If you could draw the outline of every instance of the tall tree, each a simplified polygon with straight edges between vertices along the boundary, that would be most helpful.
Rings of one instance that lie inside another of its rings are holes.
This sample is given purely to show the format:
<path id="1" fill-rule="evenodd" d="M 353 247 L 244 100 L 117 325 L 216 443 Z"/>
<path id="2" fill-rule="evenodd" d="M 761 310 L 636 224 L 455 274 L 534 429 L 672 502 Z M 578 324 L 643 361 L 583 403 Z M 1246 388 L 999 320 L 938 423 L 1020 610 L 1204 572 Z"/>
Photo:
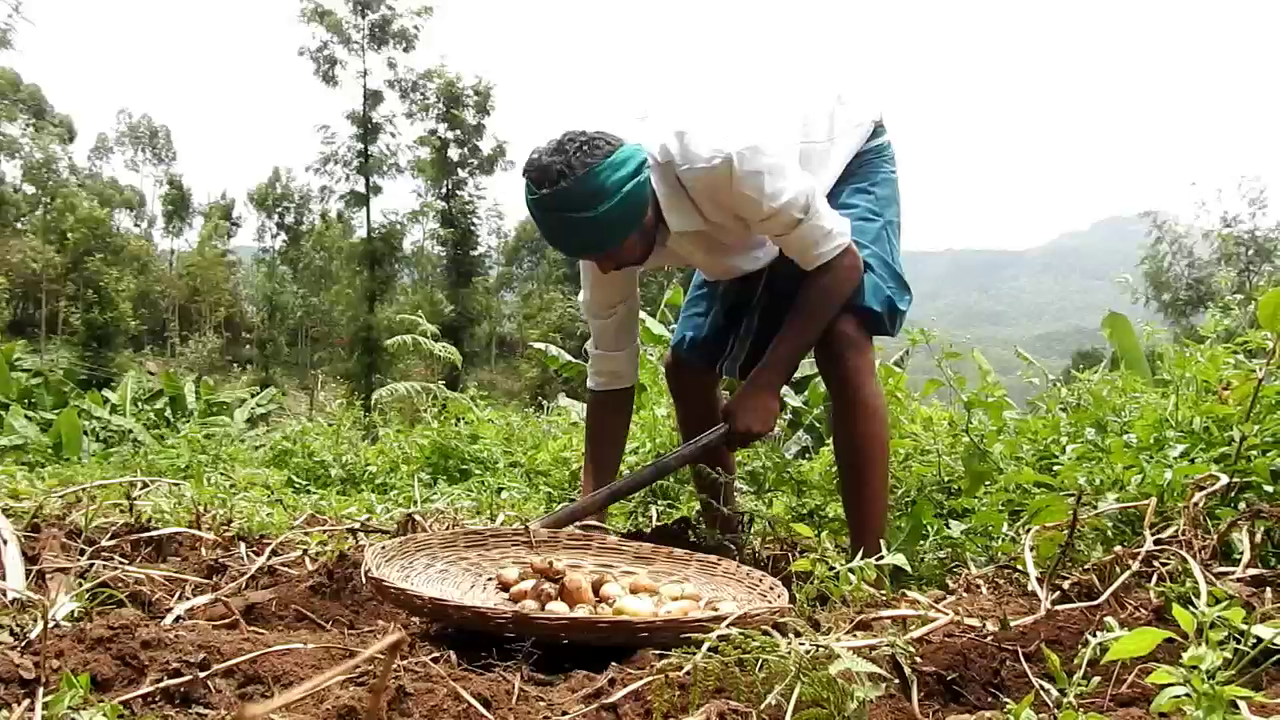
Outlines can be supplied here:
<path id="1" fill-rule="evenodd" d="M 287 248 L 291 250 L 303 247 L 315 220 L 315 196 L 310 187 L 298 184 L 292 172 L 275 167 L 267 180 L 249 192 L 249 202 L 260 218 L 256 237 L 258 249 L 254 259 L 255 266 L 261 270 L 261 282 L 255 284 L 263 313 L 263 322 L 258 326 L 255 336 L 257 363 L 262 372 L 264 385 L 276 384 L 275 372 L 284 361 L 286 342 L 283 325 L 286 297 L 286 277 L 282 272 L 281 252 Z"/>
<path id="2" fill-rule="evenodd" d="M 116 155 L 121 158 L 124 169 L 138 175 L 139 187 L 147 198 L 147 207 L 149 214 L 154 206 L 154 199 L 168 174 L 177 163 L 177 154 L 169 127 L 156 121 L 146 112 L 136 118 L 129 109 L 123 108 L 117 112 L 112 145 Z"/>
<path id="3" fill-rule="evenodd" d="M 334 89 L 350 82 L 360 89 L 360 105 L 345 113 L 351 132 L 343 137 L 330 128 L 322 128 L 325 150 L 312 168 L 338 185 L 346 206 L 363 214 L 363 239 L 360 251 L 363 311 L 354 334 L 355 364 L 353 382 L 367 416 L 372 410 L 373 394 L 385 372 L 386 354 L 379 311 L 394 290 L 396 265 L 404 229 L 388 219 L 375 224 L 372 200 L 381 193 L 383 183 L 403 173 L 396 142 L 397 132 L 394 113 L 387 108 L 386 82 L 400 73 L 402 60 L 416 49 L 422 26 L 431 13 L 429 6 L 404 9 L 394 0 L 342 0 L 340 12 L 316 0 L 302 0 L 301 20 L 313 30 L 313 44 L 298 51 L 312 61 L 315 76 L 326 86 Z"/>
<path id="4" fill-rule="evenodd" d="M 201 224 L 194 249 L 183 258 L 181 270 L 185 299 L 198 319 L 196 323 L 199 333 L 225 336 L 225 321 L 236 304 L 235 289 L 236 263 L 230 252 L 230 244 L 242 225 L 243 219 L 236 211 L 236 199 L 227 197 L 225 191 L 219 198 L 208 203 L 201 209 Z"/>
<path id="5" fill-rule="evenodd" d="M 418 153 L 411 170 L 420 183 L 420 198 L 425 209 L 434 215 L 442 253 L 450 313 L 440 330 L 445 340 L 461 352 L 465 363 L 476 354 L 469 337 L 481 320 L 475 292 L 477 280 L 486 274 L 481 239 L 484 180 L 500 170 L 510 169 L 505 143 L 491 137 L 487 124 L 495 106 L 492 85 L 479 79 L 468 82 L 460 75 L 438 66 L 419 73 L 402 75 L 393 82 L 405 108 L 405 117 L 421 129 L 413 143 Z M 445 384 L 456 390 L 461 382 L 461 369 L 450 365 Z"/>
<path id="6" fill-rule="evenodd" d="M 1271 217 L 1266 186 L 1256 183 L 1241 183 L 1236 204 L 1230 208 L 1219 199 L 1218 207 L 1211 209 L 1204 202 L 1193 224 L 1182 224 L 1162 214 L 1147 213 L 1150 242 L 1140 262 L 1143 281 L 1140 297 L 1148 307 L 1153 307 L 1178 330 L 1185 332 L 1212 306 L 1226 302 L 1235 303 L 1239 311 L 1239 327 L 1248 328 L 1256 321 L 1252 308 L 1259 295 L 1280 281 L 1280 222 Z"/>
<path id="7" fill-rule="evenodd" d="M 189 231 L 193 225 L 195 210 L 193 196 L 191 189 L 178 174 L 169 174 L 164 179 L 164 189 L 161 195 L 161 235 L 169 241 L 168 264 L 170 287 L 170 310 L 166 324 L 166 336 L 168 340 L 169 357 L 174 357 L 181 340 L 181 322 L 179 308 L 179 287 L 176 263 L 177 255 L 177 241 Z"/>

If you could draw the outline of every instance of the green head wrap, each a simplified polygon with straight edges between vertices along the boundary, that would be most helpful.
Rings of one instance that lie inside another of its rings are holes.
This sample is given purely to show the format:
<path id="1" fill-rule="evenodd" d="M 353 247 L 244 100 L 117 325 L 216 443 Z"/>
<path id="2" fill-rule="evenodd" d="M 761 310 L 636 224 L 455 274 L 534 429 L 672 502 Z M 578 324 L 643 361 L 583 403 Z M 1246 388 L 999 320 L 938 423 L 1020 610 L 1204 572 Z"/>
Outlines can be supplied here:
<path id="1" fill-rule="evenodd" d="M 649 208 L 650 196 L 648 154 L 639 144 L 626 144 L 583 174 L 566 184 L 539 195 L 529 183 L 525 184 L 526 205 L 540 232 L 550 245 L 566 255 L 578 259 L 608 250 L 620 244 L 643 223 Z"/>

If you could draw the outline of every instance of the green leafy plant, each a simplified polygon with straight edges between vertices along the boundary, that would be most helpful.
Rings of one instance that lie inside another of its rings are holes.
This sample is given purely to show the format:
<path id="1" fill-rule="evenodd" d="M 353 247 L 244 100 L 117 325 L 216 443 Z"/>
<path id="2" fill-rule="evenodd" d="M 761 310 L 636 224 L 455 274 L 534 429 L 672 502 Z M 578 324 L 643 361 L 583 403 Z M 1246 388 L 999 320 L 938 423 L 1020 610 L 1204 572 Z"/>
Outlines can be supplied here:
<path id="1" fill-rule="evenodd" d="M 1171 641 L 1183 647 L 1178 664 L 1156 663 L 1144 682 L 1162 688 L 1149 705 L 1152 713 L 1185 715 L 1194 720 L 1221 720 L 1247 717 L 1238 708 L 1242 702 L 1274 702 L 1245 686 L 1279 658 L 1273 651 L 1267 659 L 1255 664 L 1265 650 L 1278 648 L 1276 641 L 1280 636 L 1280 623 L 1248 623 L 1246 611 L 1233 600 L 1226 600 L 1207 606 L 1196 605 L 1189 609 L 1175 603 L 1171 611 L 1183 635 L 1155 627 L 1145 626 L 1132 629 L 1116 638 L 1103 658 L 1102 663 L 1145 658 L 1165 641 Z"/>

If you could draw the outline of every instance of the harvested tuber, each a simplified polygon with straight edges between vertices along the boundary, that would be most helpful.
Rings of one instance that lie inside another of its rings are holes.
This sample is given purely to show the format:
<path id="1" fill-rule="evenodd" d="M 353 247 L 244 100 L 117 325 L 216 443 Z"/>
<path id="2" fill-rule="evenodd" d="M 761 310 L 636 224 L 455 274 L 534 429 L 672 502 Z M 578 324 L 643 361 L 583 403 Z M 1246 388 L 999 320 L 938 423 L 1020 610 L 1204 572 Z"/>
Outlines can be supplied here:
<path id="1" fill-rule="evenodd" d="M 526 599 L 519 602 L 516 606 L 516 611 L 530 613 L 535 612 L 539 612 L 543 609 L 541 604 L 534 600 L 530 599 Z"/>
<path id="2" fill-rule="evenodd" d="M 663 605 L 659 611 L 659 617 L 683 617 L 699 611 L 697 600 L 677 600 Z"/>
<path id="3" fill-rule="evenodd" d="M 504 590 L 509 590 L 520 582 L 520 570 L 516 567 L 508 567 L 502 569 L 497 573 L 496 578 L 499 586 Z"/>
<path id="4" fill-rule="evenodd" d="M 587 605 L 591 606 L 595 604 L 595 599 L 587 576 L 577 572 L 570 572 L 565 575 L 560 587 L 560 599 L 570 606 Z"/>
<path id="5" fill-rule="evenodd" d="M 639 595 L 647 593 L 654 593 L 658 592 L 659 588 L 658 584 L 644 575 L 639 575 L 631 579 L 628 590 L 632 595 Z"/>
<path id="6" fill-rule="evenodd" d="M 553 600 L 553 601 L 546 603 L 543 609 L 545 612 L 560 615 L 568 615 L 571 611 L 567 604 L 558 600 Z"/>
<path id="7" fill-rule="evenodd" d="M 591 586 L 593 593 L 598 597 L 603 586 L 610 583 L 616 583 L 616 578 L 611 574 L 607 572 L 600 572 L 593 575 Z"/>
<path id="8" fill-rule="evenodd" d="M 595 615 L 596 611 L 592 605 L 583 604 L 573 607 L 572 614 L 577 615 Z"/>
<path id="9" fill-rule="evenodd" d="M 653 602 L 647 598 L 635 595 L 628 595 L 619 599 L 615 604 L 613 610 L 615 615 L 634 617 L 655 617 L 656 611 Z"/>
<path id="10" fill-rule="evenodd" d="M 682 585 L 679 583 L 669 583 L 661 586 L 658 590 L 659 594 L 665 602 L 670 602 L 680 600 L 682 596 Z"/>
<path id="11" fill-rule="evenodd" d="M 595 611 L 596 615 L 605 616 L 609 616 L 613 615 L 613 609 L 609 604 L 601 603 L 596 606 Z"/>
<path id="12" fill-rule="evenodd" d="M 550 580 L 559 580 L 565 575 L 565 567 L 562 561 L 554 558 L 549 558 L 538 556 L 529 559 L 529 568 L 540 577 Z"/>
<path id="13" fill-rule="evenodd" d="M 538 581 L 533 579 L 529 579 L 520 582 L 510 589 L 508 596 L 512 601 L 519 603 L 529 598 L 531 592 Z"/>
<path id="14" fill-rule="evenodd" d="M 737 602 L 727 600 L 710 603 L 705 608 L 713 613 L 721 614 L 734 613 L 739 612 L 740 608 Z"/>
<path id="15" fill-rule="evenodd" d="M 559 596 L 559 590 L 556 584 L 548 581 L 543 580 L 541 581 L 536 581 L 530 593 L 529 597 L 541 603 L 544 607 L 550 603 L 557 600 Z"/>
<path id="16" fill-rule="evenodd" d="M 696 586 L 690 583 L 683 583 L 681 586 L 681 595 L 680 599 L 698 601 L 702 600 L 702 596 L 701 593 Z"/>
<path id="17" fill-rule="evenodd" d="M 605 604 L 611 605 L 627 594 L 621 585 L 615 582 L 611 582 L 603 585 L 598 594 L 599 600 Z"/>

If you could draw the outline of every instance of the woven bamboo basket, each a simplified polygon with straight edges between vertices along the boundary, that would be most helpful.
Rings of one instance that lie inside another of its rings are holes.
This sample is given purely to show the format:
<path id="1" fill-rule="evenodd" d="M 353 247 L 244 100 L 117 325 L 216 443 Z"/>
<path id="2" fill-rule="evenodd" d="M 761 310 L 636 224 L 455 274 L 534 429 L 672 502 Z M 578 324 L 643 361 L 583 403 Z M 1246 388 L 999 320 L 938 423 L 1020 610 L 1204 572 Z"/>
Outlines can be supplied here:
<path id="1" fill-rule="evenodd" d="M 691 635 L 708 633 L 726 622 L 734 627 L 759 627 L 790 611 L 788 593 L 778 580 L 767 574 L 725 558 L 574 530 L 528 530 L 524 528 L 467 528 L 437 533 L 409 535 L 376 544 L 365 553 L 363 573 L 376 594 L 388 602 L 451 627 L 496 634 L 597 645 L 654 646 L 686 643 Z M 656 582 L 687 582 L 697 586 L 704 598 L 736 601 L 740 612 L 693 617 L 643 618 L 517 612 L 494 581 L 498 569 L 511 566 L 525 567 L 533 554 L 561 559 L 570 571 L 609 572 L 623 580 L 643 571 Z"/>

